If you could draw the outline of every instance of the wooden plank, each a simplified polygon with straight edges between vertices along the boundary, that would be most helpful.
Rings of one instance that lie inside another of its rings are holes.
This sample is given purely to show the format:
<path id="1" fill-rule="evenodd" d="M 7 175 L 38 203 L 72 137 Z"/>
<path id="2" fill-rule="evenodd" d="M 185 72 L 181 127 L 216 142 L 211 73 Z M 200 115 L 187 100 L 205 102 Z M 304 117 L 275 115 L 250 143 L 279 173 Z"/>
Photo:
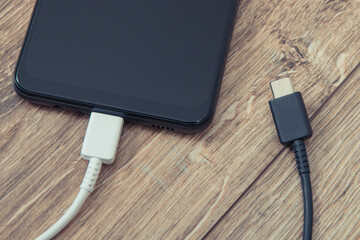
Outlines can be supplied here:
<path id="1" fill-rule="evenodd" d="M 360 211 L 359 207 L 360 183 L 360 66 L 325 105 L 313 120 L 314 137 L 307 142 L 309 154 L 309 161 L 311 166 L 314 200 L 314 239 L 360 239 Z M 301 239 L 303 220 L 303 208 L 301 186 L 291 151 L 287 150 L 280 154 L 257 182 L 247 190 L 244 195 L 213 230 L 208 234 L 207 239 Z"/>
<path id="2" fill-rule="evenodd" d="M 209 230 L 246 190 L 278 153 L 281 148 L 277 141 L 267 103 L 271 96 L 268 83 L 283 71 L 294 78 L 296 88 L 306 91 L 305 100 L 311 114 L 315 113 L 359 62 L 360 43 L 359 38 L 359 2 L 326 1 L 314 0 L 289 2 L 248 0 L 241 3 L 215 119 L 211 126 L 204 132 L 194 135 L 186 135 L 152 129 L 138 125 L 126 124 L 116 162 L 111 166 L 104 167 L 96 189 L 74 221 L 59 235 L 57 239 L 120 239 L 190 239 L 201 238 Z M 58 219 L 75 198 L 87 163 L 79 158 L 79 154 L 88 116 L 31 105 L 19 99 L 11 87 L 13 72 L 35 0 L 9 1 L 2 0 L 0 15 L 0 63 L 0 124 L 1 128 L 0 149 L 0 239 L 33 239 Z"/>

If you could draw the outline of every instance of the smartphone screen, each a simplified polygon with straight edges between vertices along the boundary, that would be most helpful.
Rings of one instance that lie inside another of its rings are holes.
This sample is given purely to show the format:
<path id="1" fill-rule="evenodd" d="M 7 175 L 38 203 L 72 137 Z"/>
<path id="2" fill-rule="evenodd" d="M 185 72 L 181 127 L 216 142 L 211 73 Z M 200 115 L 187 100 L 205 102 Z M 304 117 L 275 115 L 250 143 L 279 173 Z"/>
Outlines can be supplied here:
<path id="1" fill-rule="evenodd" d="M 17 80 L 19 85 L 30 92 L 73 101 L 83 102 L 115 109 L 182 121 L 199 121 L 208 115 L 212 108 L 216 91 L 221 80 L 226 49 L 230 32 L 231 21 L 234 11 L 235 0 L 85 0 L 39 0 L 34 15 L 18 69 Z"/>

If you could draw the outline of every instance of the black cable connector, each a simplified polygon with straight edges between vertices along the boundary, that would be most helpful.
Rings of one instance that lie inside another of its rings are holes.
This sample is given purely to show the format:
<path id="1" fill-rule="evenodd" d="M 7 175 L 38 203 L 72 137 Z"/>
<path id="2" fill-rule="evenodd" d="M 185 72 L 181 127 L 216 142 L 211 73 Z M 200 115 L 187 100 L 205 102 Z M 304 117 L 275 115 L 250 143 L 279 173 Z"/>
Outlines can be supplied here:
<path id="1" fill-rule="evenodd" d="M 303 99 L 302 94 L 294 91 L 294 88 L 290 78 L 284 78 L 271 83 L 271 87 L 274 97 L 274 99 L 269 102 L 272 113 L 280 141 L 284 145 L 289 146 L 291 145 L 295 155 L 298 172 L 301 179 L 304 202 L 304 221 L 303 240 L 312 240 L 313 210 L 312 192 L 310 174 L 310 168 L 306 149 L 304 141 L 312 136 L 312 129 Z"/>

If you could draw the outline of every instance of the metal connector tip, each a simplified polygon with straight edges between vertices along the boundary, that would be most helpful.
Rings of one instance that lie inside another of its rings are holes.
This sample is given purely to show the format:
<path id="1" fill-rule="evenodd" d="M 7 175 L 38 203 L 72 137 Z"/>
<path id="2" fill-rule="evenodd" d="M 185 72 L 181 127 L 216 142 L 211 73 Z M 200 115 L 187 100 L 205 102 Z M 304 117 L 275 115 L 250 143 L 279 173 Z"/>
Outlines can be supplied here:
<path id="1" fill-rule="evenodd" d="M 275 99 L 278 98 L 291 94 L 295 92 L 294 87 L 290 78 L 282 78 L 284 79 L 277 80 L 270 83 L 272 92 Z"/>

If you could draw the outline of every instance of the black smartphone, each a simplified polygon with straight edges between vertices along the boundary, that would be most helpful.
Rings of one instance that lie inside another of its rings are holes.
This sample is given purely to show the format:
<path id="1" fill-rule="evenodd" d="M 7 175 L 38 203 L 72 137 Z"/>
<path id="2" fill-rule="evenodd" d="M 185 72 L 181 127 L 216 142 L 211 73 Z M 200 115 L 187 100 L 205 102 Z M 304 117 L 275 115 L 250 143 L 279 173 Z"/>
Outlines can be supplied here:
<path id="1" fill-rule="evenodd" d="M 152 126 L 185 132 L 196 132 L 208 126 L 214 113 L 218 94 L 223 74 L 238 0 L 70 0 L 38 0 L 36 4 L 28 32 L 17 67 L 14 82 L 16 91 L 23 97 L 33 102 L 85 112 L 97 111 L 119 115 L 128 120 Z"/>

